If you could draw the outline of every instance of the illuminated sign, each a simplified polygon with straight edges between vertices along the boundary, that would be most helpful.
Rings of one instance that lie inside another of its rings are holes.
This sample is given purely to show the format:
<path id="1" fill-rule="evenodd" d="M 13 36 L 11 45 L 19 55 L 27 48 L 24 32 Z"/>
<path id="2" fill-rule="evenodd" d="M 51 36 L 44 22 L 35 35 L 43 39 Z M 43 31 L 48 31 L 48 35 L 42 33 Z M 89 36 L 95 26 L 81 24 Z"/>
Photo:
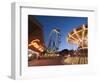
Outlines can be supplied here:
<path id="1" fill-rule="evenodd" d="M 39 50 L 41 52 L 45 51 L 44 50 L 43 46 L 41 45 L 40 44 L 40 40 L 38 39 L 34 39 L 36 40 L 32 40 L 30 44 L 27 46 L 32 46 Z"/>

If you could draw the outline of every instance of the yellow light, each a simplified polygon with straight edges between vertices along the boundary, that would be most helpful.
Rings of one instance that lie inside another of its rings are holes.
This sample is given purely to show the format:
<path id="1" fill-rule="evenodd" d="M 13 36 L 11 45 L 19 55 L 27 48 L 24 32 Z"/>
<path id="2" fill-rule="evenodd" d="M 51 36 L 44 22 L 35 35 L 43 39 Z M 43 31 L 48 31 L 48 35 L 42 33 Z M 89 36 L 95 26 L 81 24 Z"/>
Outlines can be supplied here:
<path id="1" fill-rule="evenodd" d="M 41 52 L 45 51 L 43 50 L 45 49 L 41 46 L 43 45 L 39 45 L 40 40 L 38 39 L 34 39 L 36 40 L 32 40 L 30 44 L 27 46 L 32 46 L 39 50 Z"/>
<path id="2" fill-rule="evenodd" d="M 77 44 L 79 48 L 83 48 L 87 47 L 88 42 L 87 44 L 88 40 L 87 39 L 87 35 L 88 27 L 87 29 L 85 25 L 82 25 L 80 29 L 76 30 L 78 29 L 72 29 L 74 30 L 70 33 L 68 33 L 67 41 L 70 43 Z"/>

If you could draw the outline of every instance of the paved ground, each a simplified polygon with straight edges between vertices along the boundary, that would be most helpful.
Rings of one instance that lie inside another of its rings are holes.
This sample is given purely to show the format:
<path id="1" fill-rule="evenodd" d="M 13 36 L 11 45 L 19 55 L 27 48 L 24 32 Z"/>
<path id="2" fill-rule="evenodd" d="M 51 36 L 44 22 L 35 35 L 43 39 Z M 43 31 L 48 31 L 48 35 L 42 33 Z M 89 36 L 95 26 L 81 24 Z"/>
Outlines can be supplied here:
<path id="1" fill-rule="evenodd" d="M 60 56 L 59 58 L 55 58 L 45 59 L 36 59 L 28 62 L 28 65 L 31 66 L 41 66 L 54 65 L 63 65 L 62 60 L 62 58 Z"/>
<path id="2" fill-rule="evenodd" d="M 65 59 L 61 58 L 63 57 L 58 57 L 56 58 L 49 58 L 39 59 L 35 59 L 28 62 L 28 65 L 31 66 L 42 66 L 55 65 L 64 65 L 65 63 L 65 65 L 78 64 L 88 64 L 88 58 L 86 57 L 79 57 L 81 58 L 77 57 L 72 57 Z"/>

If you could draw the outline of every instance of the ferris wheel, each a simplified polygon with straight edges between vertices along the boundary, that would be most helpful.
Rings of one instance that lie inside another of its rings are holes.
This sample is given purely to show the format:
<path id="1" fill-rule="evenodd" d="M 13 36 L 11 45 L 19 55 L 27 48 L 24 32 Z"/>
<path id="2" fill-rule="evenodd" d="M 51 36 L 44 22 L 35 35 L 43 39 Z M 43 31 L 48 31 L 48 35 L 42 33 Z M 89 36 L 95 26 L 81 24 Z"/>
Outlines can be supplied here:
<path id="1" fill-rule="evenodd" d="M 61 37 L 60 30 L 57 28 L 53 28 L 55 29 L 52 29 L 49 35 L 49 37 L 48 41 L 47 50 L 45 50 L 49 53 L 57 52 L 57 50 L 59 50 L 60 45 L 61 41 Z"/>

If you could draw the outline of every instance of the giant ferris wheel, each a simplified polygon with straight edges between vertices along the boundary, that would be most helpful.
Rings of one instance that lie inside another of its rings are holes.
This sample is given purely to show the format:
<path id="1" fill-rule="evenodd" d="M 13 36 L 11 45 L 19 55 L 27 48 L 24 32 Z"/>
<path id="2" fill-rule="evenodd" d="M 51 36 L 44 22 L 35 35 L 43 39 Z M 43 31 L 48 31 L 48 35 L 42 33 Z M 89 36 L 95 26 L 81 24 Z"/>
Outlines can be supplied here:
<path id="1" fill-rule="evenodd" d="M 53 53 L 57 52 L 57 49 L 58 51 L 60 46 L 61 40 L 61 34 L 59 29 L 57 28 L 53 28 L 55 29 L 52 29 L 49 35 L 48 43 L 47 48 L 46 52 L 47 51 L 49 53 Z"/>

